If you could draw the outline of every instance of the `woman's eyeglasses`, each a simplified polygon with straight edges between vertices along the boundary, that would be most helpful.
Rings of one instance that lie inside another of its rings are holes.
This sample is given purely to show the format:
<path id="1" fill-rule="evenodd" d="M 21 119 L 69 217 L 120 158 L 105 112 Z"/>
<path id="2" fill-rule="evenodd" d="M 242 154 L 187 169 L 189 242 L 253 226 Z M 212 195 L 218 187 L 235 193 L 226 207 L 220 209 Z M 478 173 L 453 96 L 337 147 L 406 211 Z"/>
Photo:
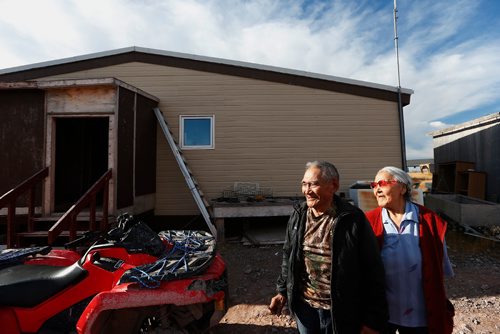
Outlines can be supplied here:
<path id="1" fill-rule="evenodd" d="M 398 183 L 398 181 L 396 180 L 381 180 L 377 182 L 370 182 L 370 186 L 372 189 L 378 186 L 380 187 L 384 187 L 390 185 Z"/>

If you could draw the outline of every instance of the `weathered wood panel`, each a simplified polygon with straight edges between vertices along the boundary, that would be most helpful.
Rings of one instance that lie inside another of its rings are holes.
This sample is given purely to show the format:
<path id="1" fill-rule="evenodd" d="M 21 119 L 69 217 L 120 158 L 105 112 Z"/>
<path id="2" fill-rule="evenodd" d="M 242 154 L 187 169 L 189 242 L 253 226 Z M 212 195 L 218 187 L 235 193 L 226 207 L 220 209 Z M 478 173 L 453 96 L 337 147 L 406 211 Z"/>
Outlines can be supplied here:
<path id="1" fill-rule="evenodd" d="M 117 156 L 116 179 L 116 187 L 117 191 L 116 196 L 117 209 L 128 207 L 133 205 L 134 201 L 134 175 L 133 171 L 134 165 L 134 143 L 135 139 L 134 135 L 135 119 L 134 115 L 135 109 L 135 94 L 129 90 L 120 88 L 119 93 L 118 102 L 117 133 Z"/>
<path id="2" fill-rule="evenodd" d="M 47 100 L 47 110 L 48 114 L 67 113 L 81 114 L 84 113 L 114 113 L 116 106 L 116 88 L 112 86 L 104 87 L 86 87 L 76 88 L 54 89 L 49 90 Z"/>
<path id="3" fill-rule="evenodd" d="M 2 158 L 0 170 L 0 195 L 4 195 L 3 194 L 40 170 L 44 167 L 43 159 L 44 145 L 44 113 L 45 93 L 40 90 L 30 90 L 0 90 L 0 150 L 2 153 Z"/>
<path id="4" fill-rule="evenodd" d="M 156 133 L 157 127 L 157 121 L 152 108 L 157 107 L 157 102 L 146 98 L 137 94 L 136 109 L 136 119 L 135 164 L 135 192 L 136 196 L 151 194 L 156 192 L 156 161 L 157 139 Z"/>

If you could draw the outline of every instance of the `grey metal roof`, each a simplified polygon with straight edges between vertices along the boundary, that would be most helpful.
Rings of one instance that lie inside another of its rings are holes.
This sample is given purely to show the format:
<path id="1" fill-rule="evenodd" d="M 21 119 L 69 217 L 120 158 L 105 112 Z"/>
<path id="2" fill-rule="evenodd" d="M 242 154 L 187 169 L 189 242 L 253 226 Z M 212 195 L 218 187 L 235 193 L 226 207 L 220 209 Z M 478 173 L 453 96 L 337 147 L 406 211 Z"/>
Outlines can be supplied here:
<path id="1" fill-rule="evenodd" d="M 415 159 L 407 160 L 407 164 L 410 168 L 411 167 L 417 166 L 423 164 L 434 163 L 434 159 L 432 158 L 428 158 L 430 159 Z"/>
<path id="2" fill-rule="evenodd" d="M 383 90 L 398 93 L 397 87 L 369 82 L 310 72 L 259 64 L 197 55 L 133 46 L 129 47 L 71 57 L 8 68 L 0 70 L 0 75 L 42 68 L 52 66 L 105 57 L 123 54 L 133 52 L 138 52 L 147 54 L 172 57 L 190 60 L 207 62 L 217 64 L 241 67 L 245 68 L 268 71 L 305 77 L 324 80 L 358 86 Z M 415 91 L 405 88 L 401 88 L 401 93 L 411 95 Z"/>
<path id="3" fill-rule="evenodd" d="M 437 137 L 451 133 L 459 132 L 465 130 L 487 124 L 496 122 L 500 123 L 500 111 L 495 113 L 491 114 L 481 117 L 456 125 L 442 129 L 431 132 L 428 134 L 434 137 Z"/>

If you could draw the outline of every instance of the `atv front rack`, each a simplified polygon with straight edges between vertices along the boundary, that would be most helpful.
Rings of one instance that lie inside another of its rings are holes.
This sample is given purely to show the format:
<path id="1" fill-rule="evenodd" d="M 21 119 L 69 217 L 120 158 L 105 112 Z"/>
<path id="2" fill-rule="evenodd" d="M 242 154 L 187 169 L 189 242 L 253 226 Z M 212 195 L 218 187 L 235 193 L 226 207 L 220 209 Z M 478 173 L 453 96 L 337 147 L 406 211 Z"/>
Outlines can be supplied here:
<path id="1" fill-rule="evenodd" d="M 138 266 L 126 271 L 122 276 L 119 283 L 131 282 L 135 282 L 146 288 L 156 288 L 160 286 L 162 281 L 166 281 L 194 276 L 202 273 L 210 264 L 215 254 L 215 238 L 207 232 L 202 231 L 178 230 L 160 231 L 159 236 L 166 245 L 166 254 L 162 256 L 154 263 Z"/>

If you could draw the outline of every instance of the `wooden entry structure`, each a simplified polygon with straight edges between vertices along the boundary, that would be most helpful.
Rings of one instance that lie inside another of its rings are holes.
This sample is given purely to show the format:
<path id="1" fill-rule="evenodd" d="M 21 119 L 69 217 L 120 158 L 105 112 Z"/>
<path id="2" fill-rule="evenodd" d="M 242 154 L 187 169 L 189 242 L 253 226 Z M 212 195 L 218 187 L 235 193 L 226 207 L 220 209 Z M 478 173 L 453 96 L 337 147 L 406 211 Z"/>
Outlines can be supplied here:
<path id="1" fill-rule="evenodd" d="M 104 203 L 108 203 L 110 217 L 125 212 L 136 214 L 154 210 L 156 187 L 156 135 L 157 123 L 153 110 L 159 101 L 156 97 L 114 78 L 56 80 L 17 82 L 0 82 L 0 129 L 9 141 L 0 141 L 0 157 L 3 162 L 0 178 L 0 197 L 39 171 L 48 167 L 41 187 L 35 190 L 30 197 L 35 209 L 30 209 L 29 201 L 21 199 L 14 204 L 8 202 L 9 209 L 0 207 L 0 215 L 6 215 L 7 211 L 28 214 L 28 210 L 34 210 L 44 217 L 59 215 L 58 219 L 89 190 L 98 179 L 109 170 L 109 191 L 98 195 L 96 205 L 101 212 Z M 78 169 L 71 166 L 71 160 L 78 160 Z M 80 126 L 79 123 L 90 123 L 90 127 Z M 95 143 L 87 143 L 96 137 Z M 69 200 L 64 203 L 65 195 Z M 96 160 L 88 164 L 89 159 Z M 61 176 L 63 181 L 57 181 Z M 80 131 L 80 135 L 73 133 Z"/>

